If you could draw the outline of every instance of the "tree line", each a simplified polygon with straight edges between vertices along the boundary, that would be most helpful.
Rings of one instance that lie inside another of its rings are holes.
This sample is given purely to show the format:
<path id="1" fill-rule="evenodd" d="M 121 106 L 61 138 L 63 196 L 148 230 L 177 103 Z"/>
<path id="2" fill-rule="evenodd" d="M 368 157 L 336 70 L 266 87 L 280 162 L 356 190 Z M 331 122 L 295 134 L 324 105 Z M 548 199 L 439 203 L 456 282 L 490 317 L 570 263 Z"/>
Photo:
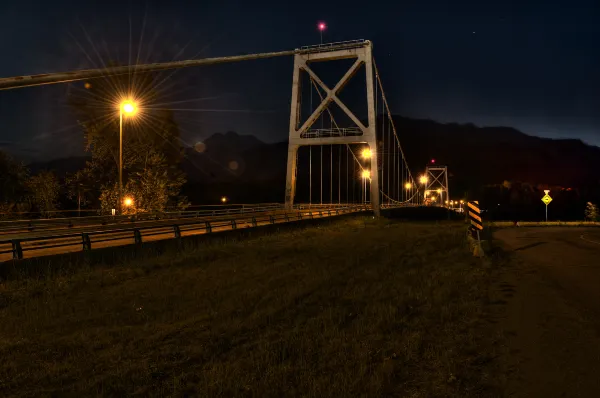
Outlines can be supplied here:
<path id="1" fill-rule="evenodd" d="M 91 155 L 83 168 L 60 179 L 51 171 L 42 171 L 33 176 L 23 163 L 17 161 L 5 153 L 0 152 L 0 217 L 10 217 L 20 213 L 37 212 L 43 217 L 48 217 L 65 205 L 99 210 L 102 214 L 108 214 L 119 207 L 119 104 L 122 99 L 131 97 L 139 101 L 140 113 L 124 122 L 123 141 L 123 197 L 132 198 L 131 205 L 122 208 L 124 213 L 163 211 L 169 207 L 185 208 L 189 205 L 187 198 L 179 194 L 187 179 L 179 167 L 184 153 L 179 138 L 179 130 L 171 110 L 157 106 L 157 81 L 151 74 L 132 80 L 132 76 L 112 77 L 85 83 L 84 88 L 75 87 L 69 96 L 68 103 L 75 114 L 84 136 L 85 151 Z"/>

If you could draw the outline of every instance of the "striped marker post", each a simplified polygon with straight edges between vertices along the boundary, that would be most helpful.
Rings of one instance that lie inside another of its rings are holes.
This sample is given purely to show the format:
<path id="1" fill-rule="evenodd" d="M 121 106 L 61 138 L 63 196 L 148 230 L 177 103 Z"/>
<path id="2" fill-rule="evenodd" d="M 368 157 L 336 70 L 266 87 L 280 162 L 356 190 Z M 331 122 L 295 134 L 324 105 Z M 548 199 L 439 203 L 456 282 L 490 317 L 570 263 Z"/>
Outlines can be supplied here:
<path id="1" fill-rule="evenodd" d="M 483 225 L 480 208 L 479 207 L 478 201 L 468 201 L 468 212 L 469 220 L 471 225 L 470 227 L 473 232 L 483 230 Z"/>
<path id="2" fill-rule="evenodd" d="M 480 233 L 483 229 L 483 225 L 480 208 L 479 207 L 478 201 L 470 201 L 467 203 L 468 207 L 468 215 L 470 223 L 470 228 L 472 235 L 473 239 L 476 239 L 476 243 L 475 248 L 473 254 L 477 257 L 481 257 L 484 255 L 481 245 Z"/>

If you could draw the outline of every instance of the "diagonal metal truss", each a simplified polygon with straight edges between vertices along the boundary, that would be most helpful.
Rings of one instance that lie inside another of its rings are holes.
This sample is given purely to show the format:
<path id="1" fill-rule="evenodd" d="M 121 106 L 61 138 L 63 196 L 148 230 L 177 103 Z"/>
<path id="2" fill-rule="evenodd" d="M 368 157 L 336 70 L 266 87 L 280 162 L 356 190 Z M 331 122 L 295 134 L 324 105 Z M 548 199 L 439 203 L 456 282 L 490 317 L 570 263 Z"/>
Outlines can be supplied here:
<path id="1" fill-rule="evenodd" d="M 290 118 L 285 202 L 287 208 L 292 208 L 295 196 L 297 168 L 297 153 L 300 146 L 311 145 L 353 144 L 361 143 L 369 145 L 372 153 L 370 164 L 371 175 L 370 182 L 370 192 L 371 202 L 374 212 L 378 215 L 380 210 L 379 195 L 379 185 L 375 112 L 374 80 L 371 42 L 365 41 L 358 46 L 342 50 L 326 48 L 319 46 L 312 47 L 313 51 L 296 54 L 294 60 L 294 64 Z M 343 87 L 352 79 L 363 64 L 365 68 L 368 117 L 368 124 L 366 127 L 341 100 L 338 96 Z M 321 87 L 326 94 L 319 105 L 301 126 L 300 123 L 301 97 L 301 72 L 307 72 L 312 80 Z M 356 125 L 357 129 L 337 129 L 334 133 L 316 130 L 309 130 L 331 103 L 336 103 Z M 353 58 L 357 60 L 331 90 L 310 67 L 310 62 L 322 62 Z"/>
<path id="2" fill-rule="evenodd" d="M 426 185 L 426 191 L 436 191 L 441 190 L 442 194 L 440 198 L 440 205 L 443 206 L 445 201 L 449 201 L 449 188 L 448 179 L 447 166 L 432 166 L 428 165 L 426 168 L 426 175 L 428 181 Z"/>

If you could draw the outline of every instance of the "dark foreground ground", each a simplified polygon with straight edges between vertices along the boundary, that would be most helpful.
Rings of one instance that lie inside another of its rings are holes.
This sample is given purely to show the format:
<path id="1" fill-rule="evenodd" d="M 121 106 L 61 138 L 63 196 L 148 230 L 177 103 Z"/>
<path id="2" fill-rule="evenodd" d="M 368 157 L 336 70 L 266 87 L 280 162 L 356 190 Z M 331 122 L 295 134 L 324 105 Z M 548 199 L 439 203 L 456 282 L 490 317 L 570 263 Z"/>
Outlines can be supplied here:
<path id="1" fill-rule="evenodd" d="M 505 301 L 504 309 L 495 317 L 499 327 L 505 331 L 509 353 L 506 364 L 508 375 L 507 395 L 518 397 L 600 397 L 600 228 L 549 227 L 545 228 L 514 228 L 497 231 L 495 235 L 513 257 L 510 265 L 501 270 L 495 290 L 499 301 Z"/>
<path id="2" fill-rule="evenodd" d="M 392 223 L 361 218 L 250 240 L 216 245 L 181 254 L 176 258 L 159 258 L 113 267 L 99 267 L 48 279 L 9 281 L 0 284 L 0 395 L 5 396 L 248 396 L 265 397 L 299 396 L 322 397 L 361 396 L 454 397 L 498 396 L 505 381 L 494 358 L 500 356 L 503 347 L 487 318 L 491 304 L 487 296 L 495 267 L 472 257 L 466 249 L 463 223 Z"/>

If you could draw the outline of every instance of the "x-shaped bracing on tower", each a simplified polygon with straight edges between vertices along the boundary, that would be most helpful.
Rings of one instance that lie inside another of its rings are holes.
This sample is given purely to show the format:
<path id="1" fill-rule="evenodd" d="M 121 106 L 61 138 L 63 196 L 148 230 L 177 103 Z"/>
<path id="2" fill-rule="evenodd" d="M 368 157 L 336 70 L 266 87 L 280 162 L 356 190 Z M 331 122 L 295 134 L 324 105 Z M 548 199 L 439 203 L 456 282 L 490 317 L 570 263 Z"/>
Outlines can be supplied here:
<path id="1" fill-rule="evenodd" d="M 298 134 L 302 134 L 307 130 L 317 121 L 319 117 L 328 107 L 331 102 L 335 102 L 346 114 L 361 130 L 364 135 L 366 128 L 348 107 L 342 102 L 338 96 L 339 93 L 353 76 L 354 76 L 364 62 L 360 59 L 357 59 L 335 86 L 331 89 L 318 77 L 304 59 L 302 63 L 301 69 L 307 72 L 313 81 L 314 81 L 326 92 L 326 96 L 315 110 L 299 129 L 295 132 Z"/>

